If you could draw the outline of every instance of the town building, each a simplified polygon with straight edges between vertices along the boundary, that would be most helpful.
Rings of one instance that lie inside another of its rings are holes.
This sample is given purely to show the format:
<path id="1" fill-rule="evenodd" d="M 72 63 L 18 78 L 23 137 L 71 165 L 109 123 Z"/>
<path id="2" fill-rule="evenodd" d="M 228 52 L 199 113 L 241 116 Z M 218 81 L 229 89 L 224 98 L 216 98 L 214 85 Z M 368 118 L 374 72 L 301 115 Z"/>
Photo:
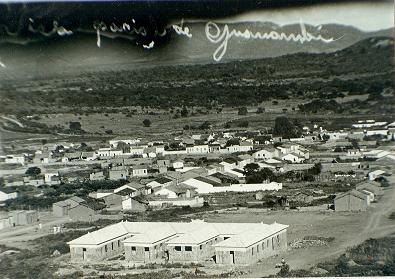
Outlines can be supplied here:
<path id="1" fill-rule="evenodd" d="M 148 167 L 145 165 L 137 165 L 139 166 L 134 166 L 132 172 L 133 177 L 141 177 L 148 176 Z"/>
<path id="2" fill-rule="evenodd" d="M 370 198 L 369 194 L 362 192 L 358 190 L 352 190 L 347 192 L 346 192 L 336 196 L 334 200 L 334 203 L 335 211 L 364 211 L 369 207 L 370 203 Z"/>
<path id="3" fill-rule="evenodd" d="M 81 198 L 77 197 L 73 197 L 68 199 L 54 203 L 52 207 L 53 213 L 53 215 L 57 217 L 61 217 L 68 216 L 69 214 L 70 209 L 71 209 L 85 202 L 85 200 Z"/>
<path id="4" fill-rule="evenodd" d="M 14 199 L 18 197 L 18 193 L 14 191 L 9 189 L 4 188 L 0 190 L 0 202 L 2 202 L 10 199 Z"/>
<path id="5" fill-rule="evenodd" d="M 129 173 L 128 169 L 122 168 L 124 169 L 113 169 L 109 170 L 109 179 L 112 180 L 126 180 L 128 178 L 129 174 Z"/>
<path id="6" fill-rule="evenodd" d="M 188 223 L 162 222 L 121 222 L 84 235 L 69 242 L 72 261 L 95 261 L 107 259 L 124 253 L 126 261 L 137 263 L 153 263 L 160 262 L 183 263 L 193 262 L 197 263 L 210 260 L 218 264 L 251 264 L 261 259 L 274 255 L 287 249 L 287 225 L 275 223 L 271 224 L 255 223 L 208 223 L 201 220 L 195 220 Z"/>
<path id="7" fill-rule="evenodd" d="M 25 156 L 23 155 L 7 155 L 5 159 L 5 163 L 8 164 L 19 164 L 24 165 L 25 163 Z"/>
<path id="8" fill-rule="evenodd" d="M 13 226 L 24 225 L 26 225 L 34 223 L 38 221 L 39 219 L 38 212 L 35 210 L 19 210 L 17 211 L 12 211 L 8 214 L 12 217 L 12 222 Z"/>

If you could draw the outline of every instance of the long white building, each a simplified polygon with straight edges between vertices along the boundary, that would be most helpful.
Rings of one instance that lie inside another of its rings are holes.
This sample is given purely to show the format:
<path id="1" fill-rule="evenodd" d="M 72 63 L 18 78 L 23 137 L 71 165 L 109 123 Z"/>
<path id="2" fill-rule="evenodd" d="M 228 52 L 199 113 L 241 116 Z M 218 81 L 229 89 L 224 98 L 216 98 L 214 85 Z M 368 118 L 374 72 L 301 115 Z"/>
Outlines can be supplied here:
<path id="1" fill-rule="evenodd" d="M 121 222 L 84 235 L 69 242 L 72 261 L 101 261 L 124 253 L 126 261 L 138 263 L 167 262 L 201 262 L 212 259 L 216 264 L 249 264 L 287 249 L 287 225 L 275 223 L 271 224 L 255 223 L 208 223 L 201 220 L 195 220 L 188 223 L 164 222 Z"/>

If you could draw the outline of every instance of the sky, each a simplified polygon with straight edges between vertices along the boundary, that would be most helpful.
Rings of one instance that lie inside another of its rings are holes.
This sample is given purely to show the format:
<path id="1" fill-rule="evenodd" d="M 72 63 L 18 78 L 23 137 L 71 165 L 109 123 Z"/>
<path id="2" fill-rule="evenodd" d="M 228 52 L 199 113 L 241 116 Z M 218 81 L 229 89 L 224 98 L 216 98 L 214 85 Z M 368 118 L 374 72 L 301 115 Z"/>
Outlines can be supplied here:
<path id="1" fill-rule="evenodd" d="M 343 3 L 323 4 L 308 6 L 277 9 L 269 9 L 245 13 L 234 17 L 230 17 L 215 21 L 220 22 L 258 21 L 268 22 L 273 22 L 279 25 L 284 25 L 298 23 L 301 19 L 305 24 L 318 25 L 332 23 L 342 24 L 352 26 L 364 31 L 375 31 L 394 27 L 394 1 L 372 1 L 368 2 L 353 2 Z"/>

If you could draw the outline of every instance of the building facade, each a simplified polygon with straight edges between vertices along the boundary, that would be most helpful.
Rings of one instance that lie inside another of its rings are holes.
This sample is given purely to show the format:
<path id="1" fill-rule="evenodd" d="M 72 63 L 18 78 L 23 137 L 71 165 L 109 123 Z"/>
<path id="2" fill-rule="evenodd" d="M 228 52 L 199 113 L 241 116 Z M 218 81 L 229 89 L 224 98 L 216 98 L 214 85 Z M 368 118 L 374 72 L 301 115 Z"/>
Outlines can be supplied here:
<path id="1" fill-rule="evenodd" d="M 287 248 L 287 225 L 275 223 L 271 224 L 255 223 L 207 223 L 201 220 L 195 220 L 188 223 L 160 222 L 121 222 L 87 234 L 69 242 L 72 261 L 98 261 L 107 259 L 124 253 L 126 261 L 138 263 L 155 263 L 160 262 L 183 263 L 192 262 L 197 263 L 210 260 L 218 264 L 251 264 L 261 259 L 279 253 Z"/>

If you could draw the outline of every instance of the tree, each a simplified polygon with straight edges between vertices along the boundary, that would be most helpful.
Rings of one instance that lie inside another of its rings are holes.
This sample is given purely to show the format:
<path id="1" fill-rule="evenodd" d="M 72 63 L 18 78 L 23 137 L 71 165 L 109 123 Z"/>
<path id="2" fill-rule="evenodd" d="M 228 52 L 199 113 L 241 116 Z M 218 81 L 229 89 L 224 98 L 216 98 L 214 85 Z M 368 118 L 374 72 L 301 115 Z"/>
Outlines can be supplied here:
<path id="1" fill-rule="evenodd" d="M 181 117 L 187 117 L 189 112 L 187 108 L 184 106 L 181 111 L 181 113 L 180 111 Z"/>
<path id="2" fill-rule="evenodd" d="M 238 123 L 238 127 L 243 128 L 247 128 L 249 126 L 249 122 L 247 121 L 242 121 Z"/>
<path id="3" fill-rule="evenodd" d="M 248 111 L 246 107 L 242 107 L 238 109 L 238 115 L 247 115 Z"/>
<path id="4" fill-rule="evenodd" d="M 150 127 L 151 125 L 151 121 L 148 119 L 144 119 L 143 122 L 144 127 Z"/>
<path id="5" fill-rule="evenodd" d="M 246 182 L 249 184 L 258 183 L 262 183 L 262 182 L 267 180 L 271 181 L 275 180 L 275 176 L 273 172 L 269 169 L 268 168 L 264 168 L 260 170 L 257 171 L 256 168 L 255 164 L 253 163 L 248 165 L 253 165 L 247 168 L 247 173 L 245 169 L 246 177 Z"/>
<path id="6" fill-rule="evenodd" d="M 264 112 L 266 110 L 264 108 L 260 107 L 259 107 L 256 112 L 258 114 L 260 114 Z"/>
<path id="7" fill-rule="evenodd" d="M 38 167 L 30 167 L 26 170 L 25 174 L 29 175 L 30 176 L 36 176 L 40 174 L 41 173 L 41 169 Z"/>
<path id="8" fill-rule="evenodd" d="M 199 127 L 200 130 L 206 130 L 210 129 L 211 125 L 210 122 L 206 121 L 202 123 Z"/>
<path id="9" fill-rule="evenodd" d="M 245 175 L 249 175 L 254 174 L 258 172 L 260 168 L 258 164 L 254 163 L 251 163 L 247 164 L 244 168 L 244 173 Z"/>
<path id="10" fill-rule="evenodd" d="M 79 122 L 70 122 L 69 125 L 69 129 L 73 131 L 81 131 L 81 123 Z"/>
<path id="11" fill-rule="evenodd" d="M 309 168 L 309 173 L 312 175 L 319 175 L 321 173 L 322 169 L 322 164 L 320 163 L 315 163 L 313 167 L 310 170 Z"/>
<path id="12" fill-rule="evenodd" d="M 234 145 L 239 145 L 240 143 L 240 139 L 238 138 L 233 138 L 229 139 L 226 143 L 226 147 L 228 147 Z"/>
<path id="13" fill-rule="evenodd" d="M 280 136 L 284 138 L 292 138 L 299 137 L 301 134 L 301 129 L 294 124 L 286 117 L 282 116 L 283 117 L 276 117 L 275 122 L 273 130 L 273 135 L 276 136 Z"/>
<path id="14" fill-rule="evenodd" d="M 129 144 L 125 143 L 127 142 L 121 141 L 117 143 L 117 148 L 122 150 L 123 153 L 128 153 L 130 152 L 130 148 Z"/>
<path id="15" fill-rule="evenodd" d="M 330 139 L 330 136 L 325 134 L 322 136 L 322 140 L 327 141 Z"/>

